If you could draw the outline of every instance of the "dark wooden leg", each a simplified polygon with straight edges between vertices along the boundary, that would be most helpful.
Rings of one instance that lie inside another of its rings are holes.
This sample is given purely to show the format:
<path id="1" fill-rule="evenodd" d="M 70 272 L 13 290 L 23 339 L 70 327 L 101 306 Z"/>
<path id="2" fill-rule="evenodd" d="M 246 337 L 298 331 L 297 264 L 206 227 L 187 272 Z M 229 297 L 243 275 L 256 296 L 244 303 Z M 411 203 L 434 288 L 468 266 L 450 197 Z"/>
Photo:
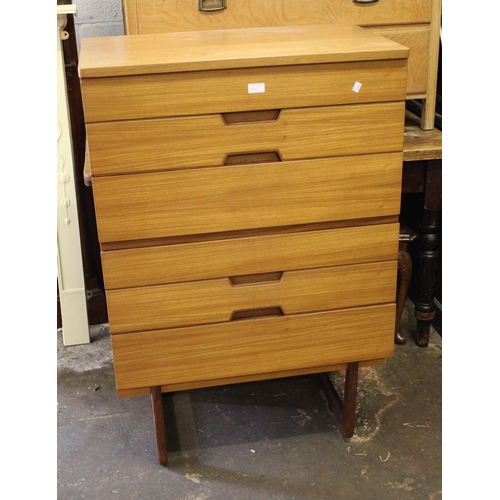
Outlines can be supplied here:
<path id="1" fill-rule="evenodd" d="M 395 336 L 394 340 L 396 344 L 402 345 L 407 342 L 407 337 L 401 331 L 401 319 L 411 280 L 412 274 L 412 263 L 411 256 L 407 249 L 407 245 L 404 244 L 398 255 L 398 284 L 396 302 L 396 317 Z"/>
<path id="2" fill-rule="evenodd" d="M 416 344 L 421 347 L 427 347 L 429 340 L 431 322 L 435 315 L 434 297 L 437 280 L 438 248 L 439 244 L 438 238 L 439 218 L 439 212 L 424 210 L 422 221 L 420 227 L 419 242 L 420 246 L 419 255 L 419 268 L 417 280 L 417 295 L 415 305 L 415 314 L 417 321 Z"/>
<path id="3" fill-rule="evenodd" d="M 338 424 L 340 430 L 345 439 L 353 436 L 354 432 L 356 416 L 356 401 L 357 391 L 358 369 L 358 362 L 355 363 L 349 363 L 346 371 L 345 380 L 344 397 L 342 402 L 327 373 L 321 373 L 316 375 L 318 381 L 322 389 L 329 404 L 329 408 L 333 413 Z"/>
<path id="4" fill-rule="evenodd" d="M 151 387 L 151 397 L 152 403 L 154 424 L 156 436 L 156 440 L 158 459 L 159 464 L 163 465 L 167 465 L 168 455 L 167 456 L 166 433 L 163 408 L 161 386 Z"/>
<path id="5" fill-rule="evenodd" d="M 419 234 L 419 269 L 417 279 L 417 295 L 415 305 L 415 313 L 417 320 L 416 344 L 421 347 L 428 346 L 431 322 L 435 315 L 434 295 L 436 290 L 439 247 L 439 235 L 440 217 L 442 206 L 442 161 L 438 160 L 426 161 L 426 172 L 424 194 L 424 208 L 421 218 Z"/>

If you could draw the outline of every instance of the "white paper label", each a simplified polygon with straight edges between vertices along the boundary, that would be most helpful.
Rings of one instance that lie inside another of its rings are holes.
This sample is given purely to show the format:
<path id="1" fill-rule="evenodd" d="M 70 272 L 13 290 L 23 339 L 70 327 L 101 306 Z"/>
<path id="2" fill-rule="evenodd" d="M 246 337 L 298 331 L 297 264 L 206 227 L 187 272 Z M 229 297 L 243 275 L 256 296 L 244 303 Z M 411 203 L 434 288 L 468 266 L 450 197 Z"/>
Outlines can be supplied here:
<path id="1" fill-rule="evenodd" d="M 356 81 L 353 86 L 351 90 L 355 92 L 358 93 L 362 85 L 361 83 Z"/>
<path id="2" fill-rule="evenodd" d="M 252 94 L 265 93 L 265 83 L 250 83 L 252 84 L 248 84 L 248 94 Z"/>

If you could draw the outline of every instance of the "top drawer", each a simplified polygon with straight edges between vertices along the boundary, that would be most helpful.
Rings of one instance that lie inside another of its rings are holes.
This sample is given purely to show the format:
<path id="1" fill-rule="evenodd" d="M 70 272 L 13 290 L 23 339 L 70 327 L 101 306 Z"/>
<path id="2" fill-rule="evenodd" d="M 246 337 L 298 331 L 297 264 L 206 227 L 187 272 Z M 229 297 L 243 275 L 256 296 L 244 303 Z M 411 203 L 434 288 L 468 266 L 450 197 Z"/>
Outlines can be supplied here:
<path id="1" fill-rule="evenodd" d="M 371 3 L 364 3 L 354 0 L 310 0 L 303 2 L 292 0 L 254 0 L 246 2 L 244 6 L 239 1 L 228 0 L 226 10 L 210 13 L 198 11 L 198 1 L 191 0 L 124 0 L 127 33 L 156 33 L 270 26 L 335 23 L 349 23 L 361 25 L 392 24 L 425 23 L 430 21 L 432 0 L 377 0 Z"/>
<path id="2" fill-rule="evenodd" d="M 376 102 L 405 99 L 407 58 L 409 51 L 407 47 L 366 29 L 351 25 L 309 26 L 258 29 L 213 31 L 117 37 L 88 38 L 83 40 L 79 65 L 86 122 L 90 122 L 264 109 L 354 103 Z"/>
<path id="3" fill-rule="evenodd" d="M 406 99 L 407 59 L 375 61 L 282 66 L 267 68 L 251 68 L 96 78 L 82 79 L 82 87 L 85 104 L 86 123 L 144 118 L 153 118 L 280 108 L 319 106 L 342 104 L 383 102 Z"/>

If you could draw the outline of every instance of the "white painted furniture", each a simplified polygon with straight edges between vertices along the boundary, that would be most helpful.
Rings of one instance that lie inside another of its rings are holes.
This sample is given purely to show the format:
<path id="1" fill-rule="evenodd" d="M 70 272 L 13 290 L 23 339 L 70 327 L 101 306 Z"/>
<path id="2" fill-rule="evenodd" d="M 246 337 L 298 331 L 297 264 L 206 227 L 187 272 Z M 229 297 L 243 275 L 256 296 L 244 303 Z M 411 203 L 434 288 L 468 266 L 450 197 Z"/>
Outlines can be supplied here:
<path id="1" fill-rule="evenodd" d="M 73 345 L 89 343 L 90 339 L 87 311 L 87 304 L 81 248 L 75 184 L 73 151 L 63 52 L 62 40 L 69 35 L 64 30 L 67 14 L 76 14 L 76 7 L 72 5 L 62 5 L 57 7 L 57 139 L 57 251 L 58 281 L 64 345 Z"/>

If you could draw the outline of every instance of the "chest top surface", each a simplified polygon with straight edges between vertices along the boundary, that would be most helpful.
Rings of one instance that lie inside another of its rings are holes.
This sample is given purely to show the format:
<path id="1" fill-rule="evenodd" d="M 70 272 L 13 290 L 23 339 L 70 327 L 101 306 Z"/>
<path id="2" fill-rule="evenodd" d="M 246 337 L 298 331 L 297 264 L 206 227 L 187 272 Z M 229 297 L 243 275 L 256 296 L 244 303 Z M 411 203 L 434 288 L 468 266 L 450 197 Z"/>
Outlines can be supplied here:
<path id="1" fill-rule="evenodd" d="M 357 26 L 340 24 L 303 26 L 184 32 L 147 35 L 132 35 L 83 39 L 79 66 L 80 78 L 89 78 L 183 72 L 218 69 L 228 69 L 358 61 L 369 61 L 385 59 L 404 59 L 408 57 L 409 48 Z"/>

